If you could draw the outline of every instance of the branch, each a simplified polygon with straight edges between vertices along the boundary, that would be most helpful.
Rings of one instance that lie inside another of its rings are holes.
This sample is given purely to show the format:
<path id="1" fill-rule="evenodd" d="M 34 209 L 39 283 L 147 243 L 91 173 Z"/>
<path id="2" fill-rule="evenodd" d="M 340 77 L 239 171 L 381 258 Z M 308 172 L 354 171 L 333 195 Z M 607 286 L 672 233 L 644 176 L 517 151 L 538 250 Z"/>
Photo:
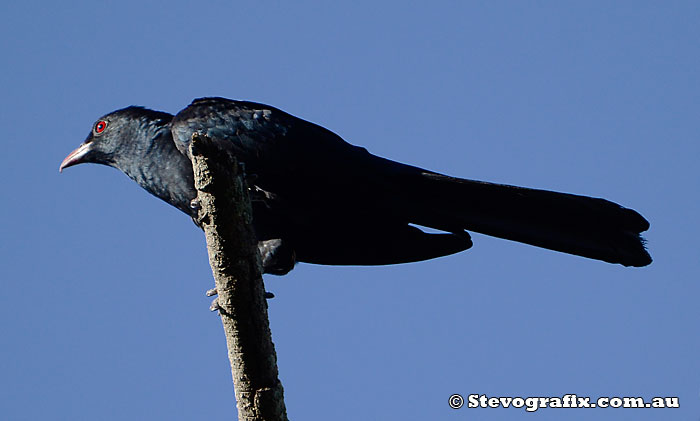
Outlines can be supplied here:
<path id="1" fill-rule="evenodd" d="M 214 142 L 204 135 L 194 134 L 190 146 L 198 201 L 200 206 L 198 221 L 205 233 L 210 263 L 218 292 L 219 311 L 225 332 L 234 385 L 239 420 L 287 420 L 282 385 L 278 378 L 277 358 L 271 337 L 257 242 L 252 225 L 252 211 L 246 184 L 236 160 L 217 150 Z"/>

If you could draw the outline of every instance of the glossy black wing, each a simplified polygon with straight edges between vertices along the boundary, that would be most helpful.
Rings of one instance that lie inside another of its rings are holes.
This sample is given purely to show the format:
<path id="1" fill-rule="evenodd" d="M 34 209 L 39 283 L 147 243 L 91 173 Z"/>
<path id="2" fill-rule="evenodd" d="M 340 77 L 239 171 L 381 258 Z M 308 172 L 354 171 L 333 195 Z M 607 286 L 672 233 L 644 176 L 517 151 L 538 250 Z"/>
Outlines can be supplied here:
<path id="1" fill-rule="evenodd" d="M 186 155 L 193 132 L 203 132 L 220 144 L 220 149 L 234 156 L 245 165 L 246 172 L 257 177 L 256 185 L 288 202 L 295 202 L 308 208 L 320 206 L 320 212 L 346 200 L 357 202 L 358 195 L 378 188 L 384 178 L 377 173 L 407 168 L 407 166 L 373 156 L 363 148 L 351 145 L 329 130 L 291 115 L 274 107 L 257 103 L 219 98 L 204 98 L 196 100 L 174 117 L 171 128 L 174 140 L 179 151 Z"/>
<path id="2" fill-rule="evenodd" d="M 199 132 L 205 134 L 219 143 L 221 149 L 233 154 L 240 161 L 245 163 L 247 172 L 260 173 L 275 172 L 286 167 L 293 169 L 299 165 L 313 163 L 315 155 L 327 157 L 329 152 L 353 148 L 335 134 L 319 126 L 293 116 L 274 107 L 258 103 L 213 97 L 196 99 L 174 117 L 171 128 L 176 146 L 181 153 L 187 155 L 192 133 Z"/>

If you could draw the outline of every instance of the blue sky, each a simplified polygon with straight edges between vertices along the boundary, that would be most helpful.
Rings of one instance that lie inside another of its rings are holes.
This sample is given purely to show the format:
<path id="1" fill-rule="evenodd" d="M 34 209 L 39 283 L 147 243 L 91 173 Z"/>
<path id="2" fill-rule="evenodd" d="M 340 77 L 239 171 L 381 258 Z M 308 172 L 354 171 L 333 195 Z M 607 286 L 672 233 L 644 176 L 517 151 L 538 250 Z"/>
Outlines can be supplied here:
<path id="1" fill-rule="evenodd" d="M 213 285 L 202 234 L 185 215 L 149 195 L 118 171 L 92 164 L 57 173 L 60 160 L 83 140 L 97 116 L 133 104 L 175 113 L 197 97 L 213 95 L 268 103 L 326 127 L 378 155 L 456 176 L 604 197 L 640 211 L 652 224 L 647 236 L 654 264 L 642 269 L 626 268 L 476 235 L 471 251 L 427 262 L 375 268 L 300 265 L 287 277 L 266 277 L 266 288 L 276 294 L 268 310 L 289 414 L 291 419 L 481 419 L 697 419 L 700 414 L 700 260 L 698 256 L 700 93 L 700 7 L 697 2 L 474 2 L 143 2 L 3 2 L 0 32 L 0 118 L 4 142 L 0 159 L 5 198 L 2 214 L 0 321 L 0 418 L 16 420 L 229 419 L 235 412 L 223 331 L 203 292 Z M 680 410 L 589 410 L 449 409 L 447 402 L 452 393 L 498 396 L 679 396 Z"/>

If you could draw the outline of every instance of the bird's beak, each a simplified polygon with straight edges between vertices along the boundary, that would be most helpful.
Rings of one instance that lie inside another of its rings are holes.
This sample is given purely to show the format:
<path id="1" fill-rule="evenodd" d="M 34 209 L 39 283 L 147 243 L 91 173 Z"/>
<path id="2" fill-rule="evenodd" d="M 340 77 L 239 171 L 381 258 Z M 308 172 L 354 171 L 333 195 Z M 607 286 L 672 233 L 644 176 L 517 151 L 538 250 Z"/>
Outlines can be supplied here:
<path id="1" fill-rule="evenodd" d="M 66 157 L 62 162 L 59 168 L 59 172 L 62 172 L 63 169 L 75 165 L 82 163 L 82 159 L 90 150 L 91 143 L 83 143 Z"/>

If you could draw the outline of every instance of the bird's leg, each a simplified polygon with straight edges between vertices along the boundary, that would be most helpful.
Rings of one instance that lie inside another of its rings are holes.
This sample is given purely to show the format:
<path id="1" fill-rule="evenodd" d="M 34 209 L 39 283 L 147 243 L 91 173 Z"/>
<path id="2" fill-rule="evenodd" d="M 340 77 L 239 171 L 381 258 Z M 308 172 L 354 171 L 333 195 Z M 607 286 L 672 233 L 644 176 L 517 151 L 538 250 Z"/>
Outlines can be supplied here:
<path id="1" fill-rule="evenodd" d="M 267 200 L 266 192 L 256 185 L 249 185 L 248 189 L 249 195 L 251 202 L 262 202 L 266 204 L 266 198 Z"/>
<path id="2" fill-rule="evenodd" d="M 249 195 L 251 202 L 261 202 L 265 204 L 269 208 L 268 201 L 275 199 L 275 196 L 271 193 L 264 190 L 256 184 L 259 178 L 257 174 L 249 174 L 245 173 L 245 167 L 244 163 L 241 163 L 241 169 L 243 173 L 243 177 L 245 182 L 248 189 Z"/>
<path id="3" fill-rule="evenodd" d="M 248 190 L 250 199 L 252 203 L 260 203 L 264 204 L 266 208 L 270 209 L 270 202 L 271 202 L 277 199 L 277 196 L 272 193 L 265 190 L 256 185 L 249 185 Z"/>

